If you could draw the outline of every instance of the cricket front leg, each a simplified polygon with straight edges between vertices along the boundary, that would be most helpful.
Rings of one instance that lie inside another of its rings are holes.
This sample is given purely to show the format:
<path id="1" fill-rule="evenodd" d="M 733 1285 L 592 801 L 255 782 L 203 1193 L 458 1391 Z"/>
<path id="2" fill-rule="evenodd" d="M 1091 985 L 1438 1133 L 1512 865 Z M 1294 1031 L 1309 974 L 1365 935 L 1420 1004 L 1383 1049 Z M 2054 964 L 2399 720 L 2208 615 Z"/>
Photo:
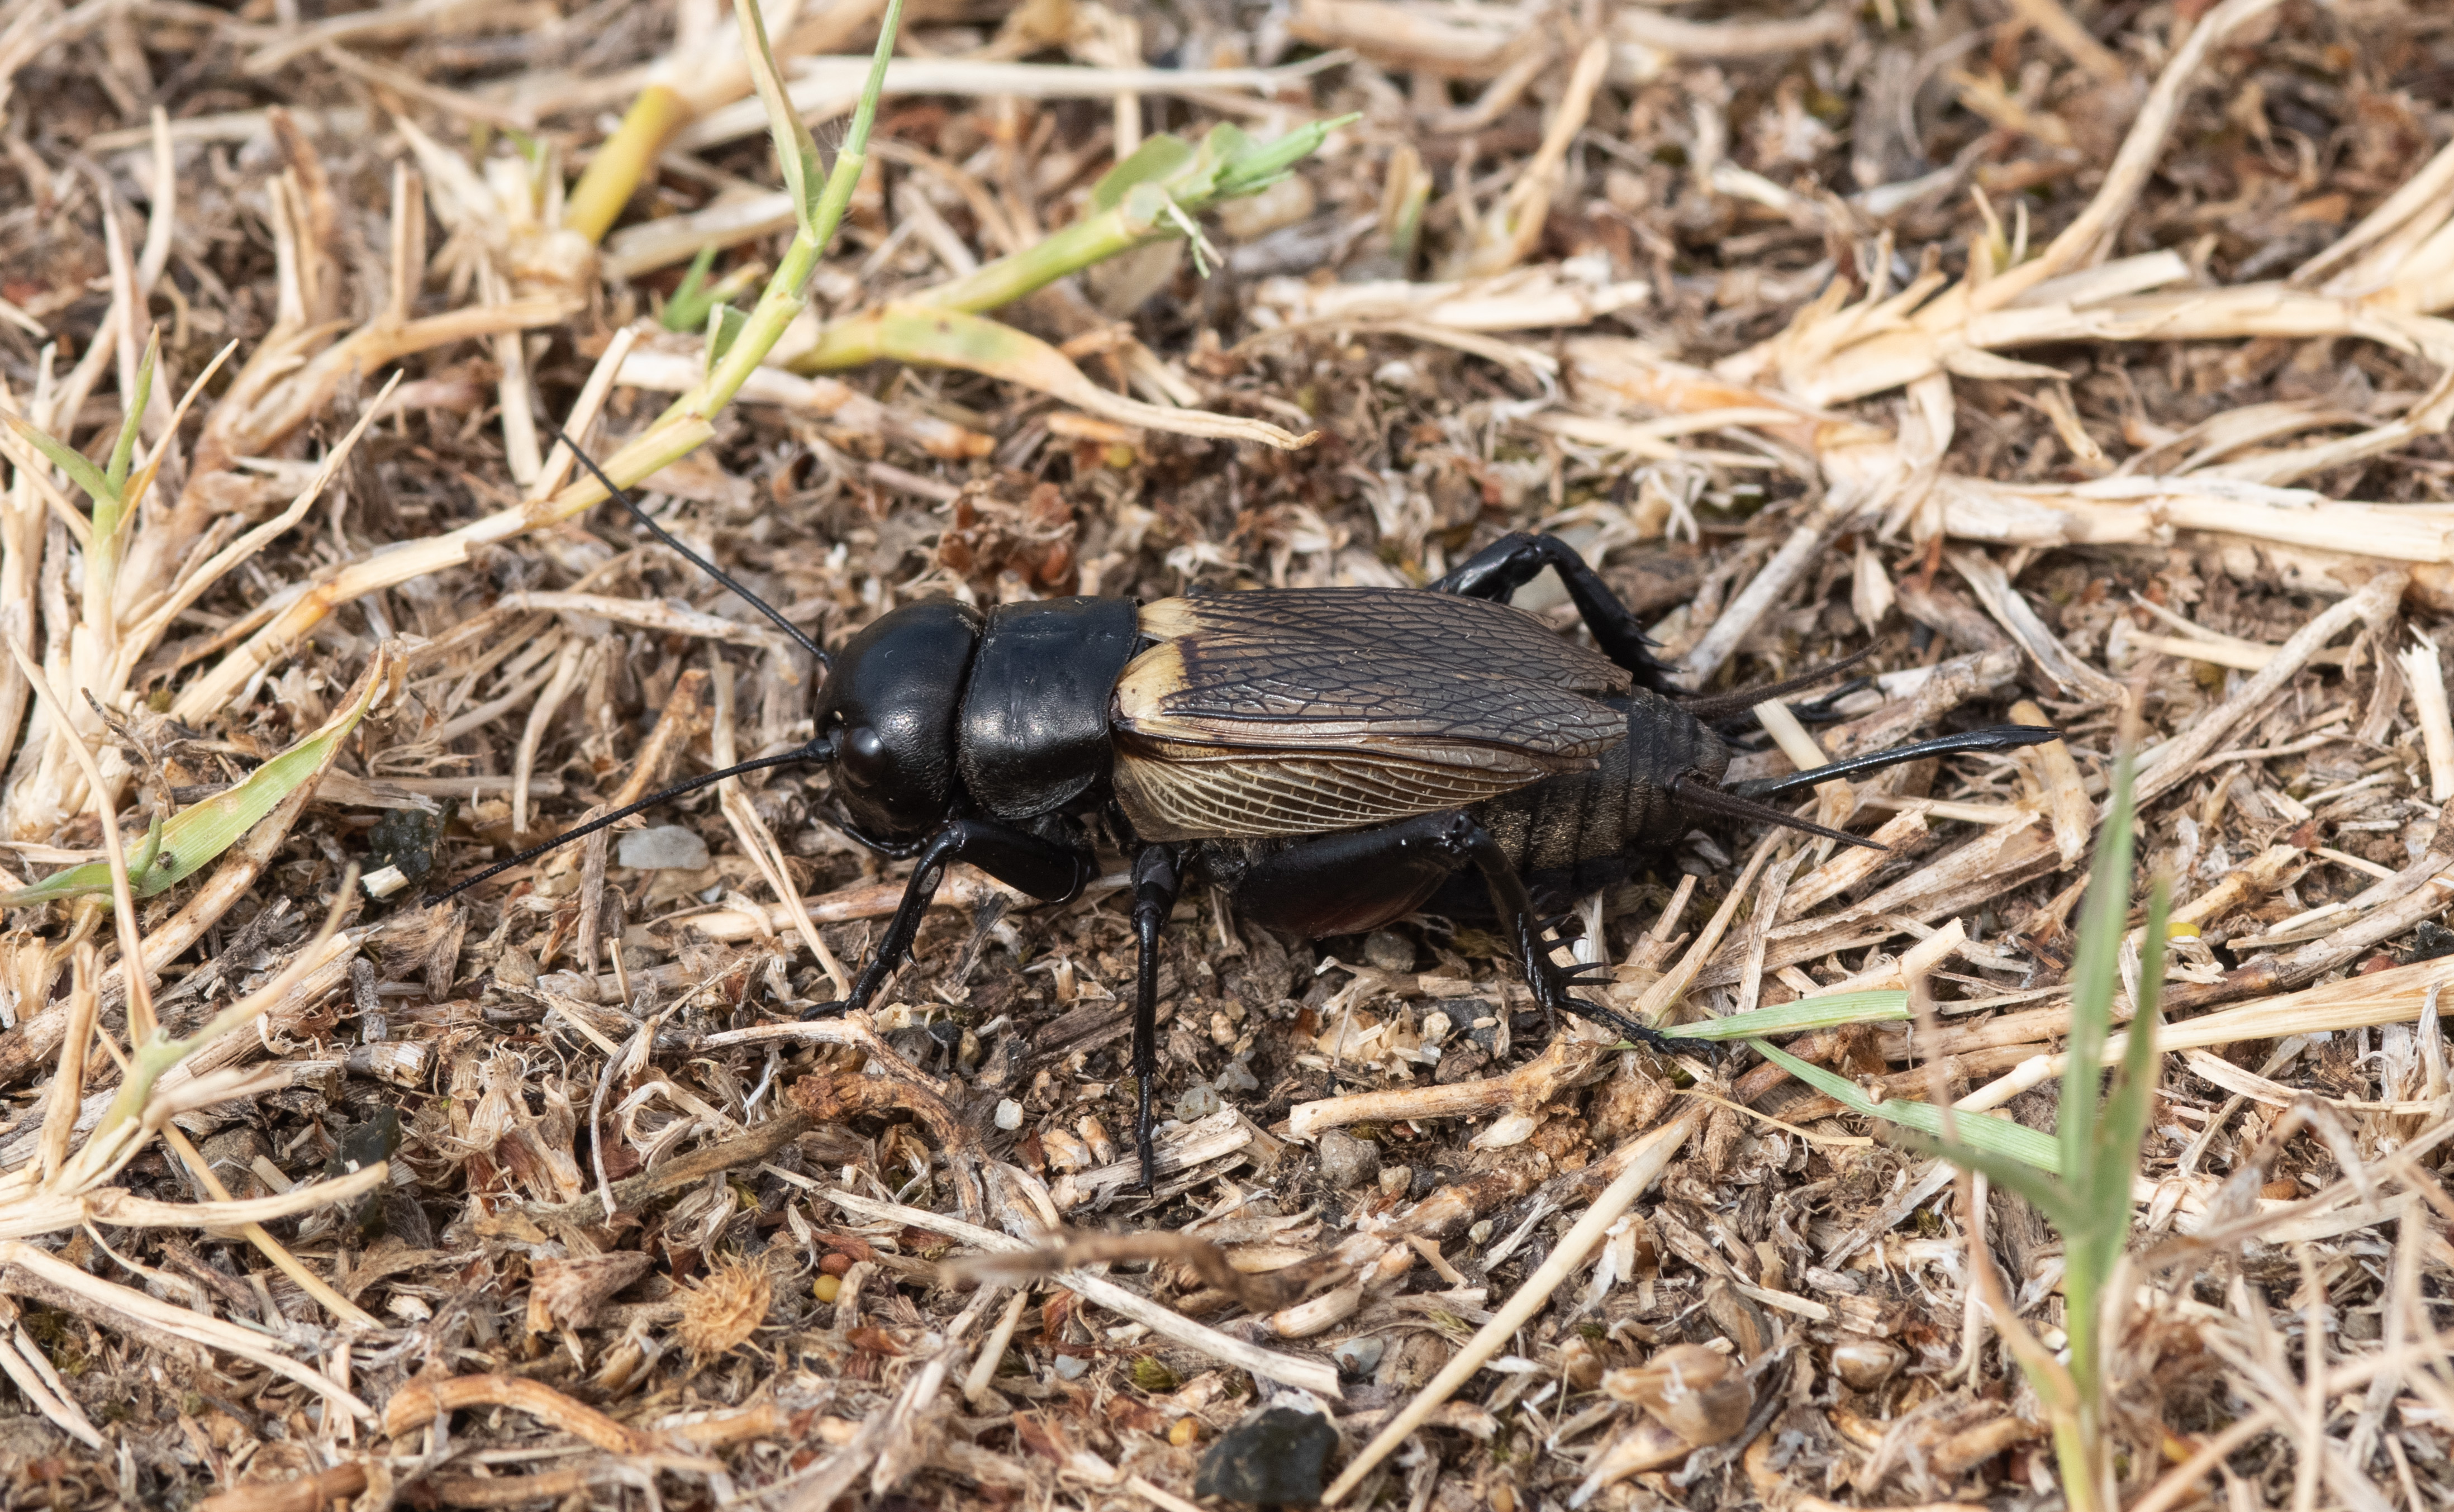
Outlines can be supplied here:
<path id="1" fill-rule="evenodd" d="M 1077 895 L 1096 869 L 1092 854 L 1001 825 L 975 819 L 957 819 L 937 831 L 922 848 L 895 916 L 846 999 L 816 1004 L 803 1013 L 804 1019 L 867 1008 L 896 968 L 907 958 L 949 864 L 962 860 L 1039 899 L 1061 902 Z"/>
<path id="2" fill-rule="evenodd" d="M 1133 898 L 1132 920 L 1137 945 L 1137 965 L 1131 1063 L 1136 1083 L 1136 1139 L 1144 1189 L 1156 1193 L 1157 1159 L 1155 1140 L 1154 1088 L 1158 1067 L 1156 1036 L 1160 932 L 1172 913 L 1180 889 L 1179 864 L 1170 846 L 1146 844 L 1136 856 L 1131 876 Z"/>

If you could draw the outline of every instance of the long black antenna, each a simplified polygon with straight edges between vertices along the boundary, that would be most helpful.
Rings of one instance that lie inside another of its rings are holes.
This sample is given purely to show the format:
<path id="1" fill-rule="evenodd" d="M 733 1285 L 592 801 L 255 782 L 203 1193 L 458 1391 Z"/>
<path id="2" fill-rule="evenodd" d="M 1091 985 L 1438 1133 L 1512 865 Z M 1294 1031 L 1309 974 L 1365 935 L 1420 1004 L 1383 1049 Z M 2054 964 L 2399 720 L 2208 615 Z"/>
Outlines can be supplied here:
<path id="1" fill-rule="evenodd" d="M 831 668 L 831 658 L 821 645 L 775 609 L 668 532 L 610 477 L 559 426 L 549 420 L 551 432 L 632 515 L 638 524 L 766 616 L 813 656 L 822 674 Z"/>
<path id="2" fill-rule="evenodd" d="M 2025 725 L 2001 725 L 1935 738 L 1836 761 L 1780 777 L 1755 779 L 1731 785 L 1722 791 L 1747 798 L 1775 797 L 1834 780 L 1930 756 L 1969 752 L 2001 752 L 2062 739 L 2062 732 L 2048 727 Z"/>
<path id="3" fill-rule="evenodd" d="M 831 741 L 818 740 L 780 755 L 752 759 L 684 780 L 563 833 L 553 838 L 490 866 L 443 892 L 426 894 L 426 904 L 439 903 L 507 870 L 678 796 L 737 775 L 789 765 L 831 761 L 835 754 Z"/>

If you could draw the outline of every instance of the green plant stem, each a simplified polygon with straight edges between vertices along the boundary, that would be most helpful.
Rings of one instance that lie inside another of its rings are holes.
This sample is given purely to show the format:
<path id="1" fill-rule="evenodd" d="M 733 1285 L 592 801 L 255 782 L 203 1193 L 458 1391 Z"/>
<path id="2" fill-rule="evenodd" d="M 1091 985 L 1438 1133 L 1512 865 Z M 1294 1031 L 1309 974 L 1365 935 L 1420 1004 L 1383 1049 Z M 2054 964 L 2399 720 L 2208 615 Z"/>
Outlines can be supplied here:
<path id="1" fill-rule="evenodd" d="M 693 416 L 704 423 L 731 401 L 807 305 L 807 288 L 826 246 L 832 242 L 866 166 L 866 148 L 898 28 L 901 0 L 889 0 L 870 71 L 845 140 L 811 214 L 791 242 L 741 332 L 697 388 L 679 397 L 660 417 L 658 430 L 667 422 Z M 632 481 L 609 468 L 617 481 Z"/>
<path id="2" fill-rule="evenodd" d="M 1019 299 L 1045 286 L 1176 233 L 1159 219 L 1159 210 L 1139 203 L 1147 196 L 1136 193 L 1127 203 L 1073 223 L 1017 253 L 995 261 L 967 275 L 913 295 L 905 302 L 980 314 Z M 855 317 L 830 323 L 816 344 L 792 360 L 791 369 L 803 374 L 858 367 L 890 355 L 878 343 L 879 324 Z M 1163 208 L 1165 196 L 1152 190 Z"/>
<path id="3" fill-rule="evenodd" d="M 2097 1450 L 2102 1444 L 2102 1429 L 2092 1409 L 2083 1405 L 2074 1413 L 2053 1413 L 2052 1438 L 2062 1477 L 2067 1512 L 2105 1512 L 2099 1489 L 2102 1483 Z"/>

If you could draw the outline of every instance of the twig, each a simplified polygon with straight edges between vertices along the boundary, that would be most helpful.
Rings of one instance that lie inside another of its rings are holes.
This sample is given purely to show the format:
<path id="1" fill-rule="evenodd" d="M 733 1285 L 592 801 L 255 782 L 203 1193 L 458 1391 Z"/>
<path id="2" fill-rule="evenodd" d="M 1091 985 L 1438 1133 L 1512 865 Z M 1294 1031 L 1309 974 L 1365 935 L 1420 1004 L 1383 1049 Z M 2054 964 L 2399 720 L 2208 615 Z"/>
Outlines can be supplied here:
<path id="1" fill-rule="evenodd" d="M 196 1512 L 319 1512 L 335 1502 L 347 1502 L 367 1488 L 367 1469 L 363 1462 L 352 1461 L 276 1483 L 240 1485 L 204 1499 L 196 1504 Z"/>
<path id="2" fill-rule="evenodd" d="M 654 1436 L 634 1430 L 537 1381 L 500 1374 L 475 1374 L 434 1381 L 414 1379 L 390 1399 L 382 1416 L 382 1429 L 396 1440 L 453 1411 L 475 1406 L 508 1407 L 533 1416 L 550 1427 L 570 1434 L 611 1453 L 633 1455 L 655 1454 L 662 1446 Z"/>
<path id="3" fill-rule="evenodd" d="M 2414 643 L 2397 655 L 2424 737 L 2430 774 L 2432 801 L 2442 805 L 2454 796 L 2454 712 L 2449 712 L 2448 695 L 2438 649 L 2426 634 L 2414 630 Z"/>
<path id="4" fill-rule="evenodd" d="M 1321 1499 L 1324 1506 L 1338 1503 L 1512 1339 L 1582 1264 L 1609 1230 L 1659 1176 L 1680 1146 L 1704 1122 L 1705 1111 L 1698 1108 L 1643 1136 L 1626 1169 L 1596 1200 L 1577 1224 L 1561 1238 L 1545 1261 L 1449 1362 L 1349 1464 Z"/>
<path id="5" fill-rule="evenodd" d="M 612 1193 L 617 1211 L 634 1211 L 655 1199 L 694 1185 L 706 1178 L 764 1159 L 815 1126 L 807 1115 L 797 1109 L 779 1109 L 776 1115 L 744 1134 L 678 1158 L 655 1169 L 614 1182 Z M 603 1197 L 593 1192 L 566 1203 L 531 1206 L 529 1216 L 541 1222 L 558 1221 L 585 1225 L 604 1220 Z"/>
<path id="6" fill-rule="evenodd" d="M 1587 1076 L 1608 1046 L 1561 1033 L 1535 1060 L 1497 1078 L 1347 1095 L 1300 1103 L 1289 1111 L 1288 1133 L 1297 1139 L 1308 1139 L 1324 1131 L 1359 1122 L 1444 1118 L 1473 1118 L 1503 1107 L 1535 1108 Z"/>
<path id="7" fill-rule="evenodd" d="M 1335 1401 L 1341 1396 L 1337 1370 L 1326 1363 L 1299 1360 L 1262 1349 L 1192 1320 L 1099 1275 L 1074 1269 L 1055 1278 L 1058 1283 L 1098 1305 L 1228 1364 L 1264 1378 L 1303 1388 Z M 975 1224 L 903 1204 L 870 1199 L 827 1187 L 816 1194 L 857 1217 L 894 1220 L 955 1239 L 991 1253 L 1015 1253 L 1034 1247 L 1024 1241 Z"/>

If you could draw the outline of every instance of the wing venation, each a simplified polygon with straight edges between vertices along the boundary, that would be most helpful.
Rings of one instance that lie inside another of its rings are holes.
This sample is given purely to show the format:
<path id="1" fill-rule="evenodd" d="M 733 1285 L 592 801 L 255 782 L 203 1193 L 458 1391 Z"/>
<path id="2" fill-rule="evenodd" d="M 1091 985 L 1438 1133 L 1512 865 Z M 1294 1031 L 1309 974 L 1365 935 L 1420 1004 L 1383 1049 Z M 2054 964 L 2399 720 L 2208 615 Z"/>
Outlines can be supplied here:
<path id="1" fill-rule="evenodd" d="M 1359 827 L 1478 802 L 1558 773 L 1592 769 L 1599 753 L 1626 736 L 1626 714 L 1599 700 L 1628 692 L 1629 673 L 1511 607 L 1444 595 L 1369 588 L 1258 592 L 1158 601 L 1141 610 L 1141 631 L 1158 641 L 1129 664 L 1116 688 L 1117 792 L 1129 816 L 1147 839 L 1281 836 Z"/>

